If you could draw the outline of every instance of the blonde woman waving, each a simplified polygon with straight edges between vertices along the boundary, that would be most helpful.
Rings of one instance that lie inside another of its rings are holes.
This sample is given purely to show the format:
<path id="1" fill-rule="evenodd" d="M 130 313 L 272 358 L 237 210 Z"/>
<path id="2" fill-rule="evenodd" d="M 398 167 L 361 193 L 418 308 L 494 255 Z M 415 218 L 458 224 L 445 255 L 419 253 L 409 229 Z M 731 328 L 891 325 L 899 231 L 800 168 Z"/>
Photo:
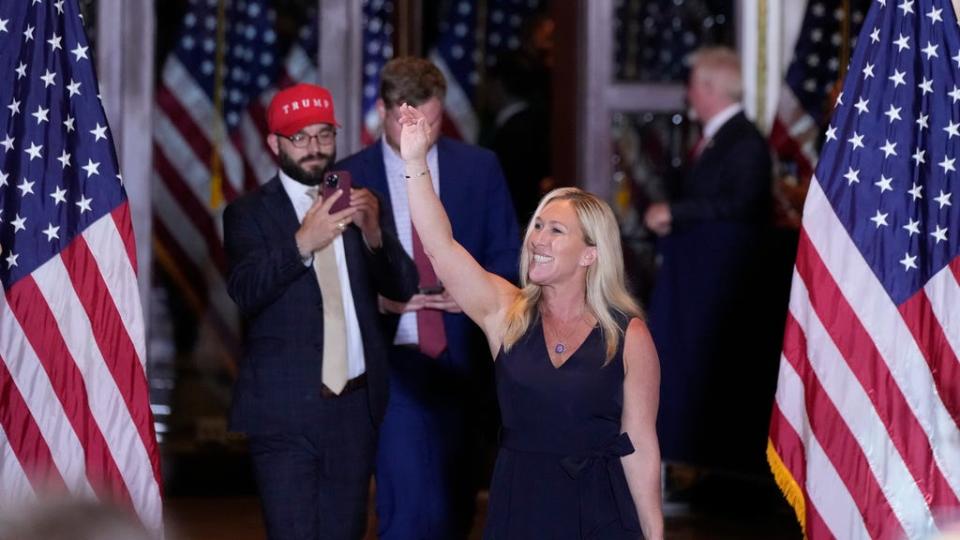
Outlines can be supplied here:
<path id="1" fill-rule="evenodd" d="M 425 155 L 430 139 L 430 126 L 417 109 L 403 105 L 398 120 L 402 126 L 400 151 L 405 163 L 411 217 L 439 279 L 468 316 L 483 329 L 496 364 L 496 385 L 503 423 L 500 448 L 492 481 L 485 539 L 611 539 L 663 538 L 660 492 L 660 461 L 655 426 L 659 395 L 659 366 L 656 352 L 636 301 L 626 291 L 618 227 L 610 207 L 593 195 L 572 187 L 553 190 L 541 200 L 523 240 L 520 264 L 521 288 L 487 272 L 453 239 L 450 223 L 430 181 Z"/>

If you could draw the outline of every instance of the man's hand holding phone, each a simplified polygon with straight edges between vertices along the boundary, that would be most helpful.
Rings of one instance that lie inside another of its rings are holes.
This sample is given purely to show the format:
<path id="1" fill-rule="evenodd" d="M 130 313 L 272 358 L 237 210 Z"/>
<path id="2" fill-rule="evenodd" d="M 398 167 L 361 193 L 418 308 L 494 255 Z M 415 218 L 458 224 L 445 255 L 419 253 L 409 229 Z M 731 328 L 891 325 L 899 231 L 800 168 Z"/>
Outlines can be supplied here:
<path id="1" fill-rule="evenodd" d="M 423 309 L 434 309 L 452 313 L 462 313 L 462 309 L 458 305 L 444 288 L 440 285 L 439 292 L 428 294 L 424 294 L 424 300 Z"/>
<path id="2" fill-rule="evenodd" d="M 390 313 L 399 314 L 418 311 L 422 309 L 432 309 L 439 310 L 451 313 L 461 313 L 462 309 L 460 307 L 445 290 L 442 285 L 431 287 L 421 287 L 418 293 L 412 296 L 408 302 L 403 303 L 380 297 L 380 306 L 382 311 Z"/>
<path id="3" fill-rule="evenodd" d="M 310 257 L 312 253 L 324 248 L 345 230 L 346 226 L 351 222 L 358 209 L 350 206 L 338 211 L 330 212 L 337 201 L 349 196 L 338 190 L 327 196 L 319 196 L 307 211 L 301 224 L 295 235 L 295 241 L 301 256 L 305 258 Z"/>
<path id="4" fill-rule="evenodd" d="M 382 242 L 379 224 L 379 200 L 367 188 L 353 189 L 352 184 L 352 174 L 348 171 L 331 171 L 325 175 L 322 186 L 323 197 L 331 196 L 337 189 L 346 194 L 331 207 L 331 213 L 352 207 L 358 211 L 351 216 L 351 222 L 359 227 L 370 250 L 379 248 Z"/>

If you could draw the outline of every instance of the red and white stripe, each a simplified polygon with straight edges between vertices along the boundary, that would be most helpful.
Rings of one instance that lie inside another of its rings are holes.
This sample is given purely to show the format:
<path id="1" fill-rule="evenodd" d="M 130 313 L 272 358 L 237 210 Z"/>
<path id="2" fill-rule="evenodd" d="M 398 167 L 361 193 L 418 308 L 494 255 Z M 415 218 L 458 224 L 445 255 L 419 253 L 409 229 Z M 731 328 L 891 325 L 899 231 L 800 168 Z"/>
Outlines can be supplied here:
<path id="1" fill-rule="evenodd" d="M 239 341 L 240 323 L 236 307 L 226 294 L 226 261 L 223 249 L 218 209 L 211 209 L 210 161 L 212 153 L 214 107 L 204 92 L 174 56 L 165 64 L 162 76 L 163 86 L 159 89 L 154 138 L 155 144 L 154 215 L 157 242 L 168 257 L 168 273 L 183 276 L 177 281 L 191 301 L 201 324 L 201 335 L 213 334 L 227 351 L 236 352 Z M 229 201 L 245 191 L 248 183 L 256 185 L 260 178 L 246 178 L 245 169 L 254 170 L 254 166 L 245 161 L 246 154 L 236 148 L 232 139 L 226 137 L 218 146 L 223 173 L 223 196 Z M 255 161 L 259 170 L 266 151 L 261 140 Z"/>
<path id="2" fill-rule="evenodd" d="M 461 87 L 453 73 L 442 57 L 436 50 L 430 54 L 430 59 L 442 73 L 447 83 L 446 96 L 444 102 L 444 123 L 443 130 L 444 134 L 457 138 L 469 143 L 475 143 L 479 134 L 479 122 L 470 99 L 465 90 Z"/>
<path id="3" fill-rule="evenodd" d="M 240 317 L 235 305 L 227 294 L 226 281 L 227 264 L 222 242 L 221 208 L 211 208 L 210 160 L 214 147 L 213 119 L 217 113 L 209 97 L 176 57 L 171 57 L 164 66 L 154 122 L 155 172 L 153 186 L 155 241 L 167 257 L 157 257 L 179 285 L 197 313 L 201 337 L 215 339 L 214 349 L 221 350 L 229 371 L 234 369 L 240 341 Z M 228 202 L 270 179 L 276 172 L 276 162 L 266 143 L 266 108 L 277 89 L 271 88 L 265 92 L 242 113 L 238 129 L 217 144 L 224 175 L 223 197 Z M 316 71 L 305 52 L 295 45 L 285 60 L 281 86 L 297 81 L 316 81 Z"/>
<path id="4" fill-rule="evenodd" d="M 780 156 L 791 159 L 797 164 L 797 173 L 800 179 L 810 178 L 813 173 L 813 166 L 817 162 L 818 156 L 816 145 L 821 130 L 814 119 L 803 108 L 790 87 L 784 82 L 781 90 L 776 112 L 769 135 L 771 144 Z"/>
<path id="5" fill-rule="evenodd" d="M 0 484 L 7 487 L 0 492 L 0 508 L 12 508 L 21 504 L 29 504 L 35 501 L 33 489 L 24 469 L 13 452 L 13 448 L 2 427 L 9 424 L 5 418 L 0 420 Z M 10 414 L 11 410 L 4 410 L 3 416 Z M 4 367 L 1 363 L 0 370 Z"/>
<path id="6" fill-rule="evenodd" d="M 807 198 L 795 271 L 771 432 L 771 444 L 801 492 L 806 505 L 804 519 L 809 538 L 923 538 L 936 531 L 936 520 L 960 508 L 960 430 L 957 419 L 960 387 L 956 352 L 960 301 L 957 260 L 932 278 L 921 292 L 897 307 L 851 240 L 815 178 Z"/>
<path id="7" fill-rule="evenodd" d="M 147 527 L 159 534 L 162 530 L 159 457 L 150 409 L 145 368 L 144 322 L 136 282 L 132 231 L 126 202 L 79 234 L 64 250 L 17 283 L 0 298 L 0 391 L 6 398 L 0 417 L 0 474 L 4 488 L 0 503 L 13 505 L 52 492 L 68 491 L 79 496 L 94 496 L 133 508 Z"/>

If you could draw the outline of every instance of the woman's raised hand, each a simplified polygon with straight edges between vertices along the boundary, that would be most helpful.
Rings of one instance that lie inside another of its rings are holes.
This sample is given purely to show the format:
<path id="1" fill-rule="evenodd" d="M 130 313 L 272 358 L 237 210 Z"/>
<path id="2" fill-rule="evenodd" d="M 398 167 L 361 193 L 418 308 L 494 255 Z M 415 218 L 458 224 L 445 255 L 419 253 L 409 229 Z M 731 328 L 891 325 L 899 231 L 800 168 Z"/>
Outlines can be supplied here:
<path id="1" fill-rule="evenodd" d="M 401 125 L 400 152 L 402 158 L 406 161 L 420 161 L 425 160 L 429 145 L 431 129 L 423 114 L 414 107 L 405 103 L 400 106 L 398 121 Z"/>

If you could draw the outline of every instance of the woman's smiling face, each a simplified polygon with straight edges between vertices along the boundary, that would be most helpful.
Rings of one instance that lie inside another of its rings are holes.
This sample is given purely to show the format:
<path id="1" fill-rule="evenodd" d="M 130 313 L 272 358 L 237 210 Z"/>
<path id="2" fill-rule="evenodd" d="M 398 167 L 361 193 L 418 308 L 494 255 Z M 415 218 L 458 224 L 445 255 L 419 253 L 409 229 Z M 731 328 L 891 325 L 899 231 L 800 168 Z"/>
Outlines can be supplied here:
<path id="1" fill-rule="evenodd" d="M 569 201 L 561 200 L 548 203 L 534 219 L 534 224 L 527 238 L 529 255 L 528 280 L 539 285 L 548 285 L 563 282 L 576 274 L 581 267 L 589 266 L 595 256 L 595 248 L 587 245 L 575 210 Z"/>

